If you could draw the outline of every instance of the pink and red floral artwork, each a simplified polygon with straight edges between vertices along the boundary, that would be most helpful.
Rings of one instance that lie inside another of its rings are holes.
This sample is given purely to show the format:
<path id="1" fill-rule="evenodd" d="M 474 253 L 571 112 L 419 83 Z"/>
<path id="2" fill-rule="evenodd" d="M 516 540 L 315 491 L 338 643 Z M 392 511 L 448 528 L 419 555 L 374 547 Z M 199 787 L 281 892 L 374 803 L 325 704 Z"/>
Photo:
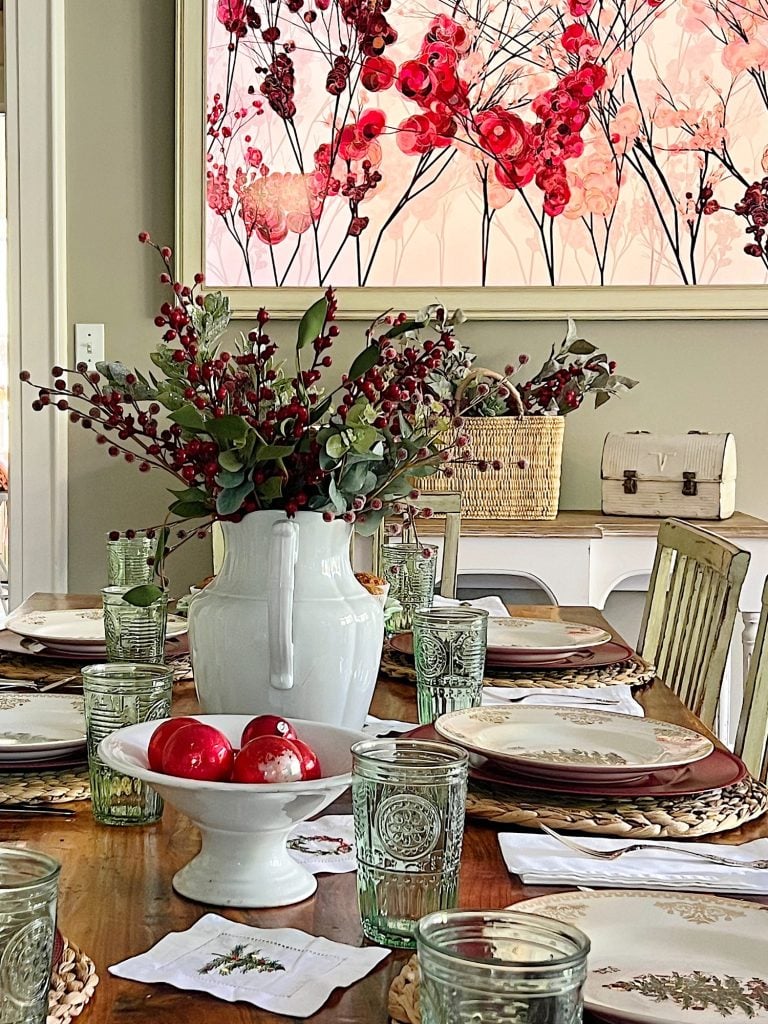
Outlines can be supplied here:
<path id="1" fill-rule="evenodd" d="M 207 0 L 205 280 L 208 286 L 347 286 L 682 285 L 763 284 L 768 275 L 768 0 L 463 0 L 425 4 L 412 0 Z"/>

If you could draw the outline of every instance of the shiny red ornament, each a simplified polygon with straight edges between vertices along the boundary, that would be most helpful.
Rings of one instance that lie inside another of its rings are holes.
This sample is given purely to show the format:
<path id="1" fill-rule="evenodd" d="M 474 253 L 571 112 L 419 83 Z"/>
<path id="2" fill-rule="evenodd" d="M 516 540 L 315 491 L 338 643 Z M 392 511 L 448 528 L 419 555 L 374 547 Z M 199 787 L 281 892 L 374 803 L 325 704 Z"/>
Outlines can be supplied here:
<path id="1" fill-rule="evenodd" d="M 258 736 L 246 744 L 236 755 L 230 781 L 237 783 L 254 783 L 259 784 L 296 782 L 302 780 L 302 756 L 292 741 L 278 736 Z"/>
<path id="2" fill-rule="evenodd" d="M 309 745 L 299 738 L 294 738 L 290 741 L 298 750 L 301 757 L 302 779 L 306 781 L 318 779 L 322 778 L 322 769 L 317 755 Z"/>
<path id="3" fill-rule="evenodd" d="M 293 725 L 288 720 L 276 715 L 266 714 L 255 717 L 247 724 L 242 734 L 241 747 L 243 747 L 252 740 L 261 736 L 277 736 L 284 739 L 293 740 L 297 738 L 297 734 Z"/>
<path id="4" fill-rule="evenodd" d="M 234 751 L 227 737 L 213 726 L 195 722 L 184 726 L 177 731 L 166 744 L 161 759 L 162 770 L 165 774 L 203 781 L 227 781 L 232 773 L 234 758 Z"/>
<path id="5" fill-rule="evenodd" d="M 150 769 L 156 772 L 162 772 L 162 757 L 165 747 L 172 736 L 187 724 L 199 724 L 194 717 L 180 717 L 165 721 L 156 728 L 151 736 L 147 751 L 147 757 Z"/>

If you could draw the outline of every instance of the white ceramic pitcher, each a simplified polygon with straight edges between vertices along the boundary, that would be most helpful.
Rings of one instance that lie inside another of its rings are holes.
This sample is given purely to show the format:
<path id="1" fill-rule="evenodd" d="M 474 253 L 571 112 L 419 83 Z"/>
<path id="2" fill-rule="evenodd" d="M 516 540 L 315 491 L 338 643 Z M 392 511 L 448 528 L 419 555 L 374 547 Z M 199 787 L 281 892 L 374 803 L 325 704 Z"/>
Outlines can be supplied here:
<path id="1" fill-rule="evenodd" d="M 249 513 L 239 524 L 223 523 L 225 551 L 223 564 L 215 580 L 189 601 L 189 637 L 197 692 L 203 713 L 275 714 L 354 728 L 362 727 L 377 678 L 383 638 L 383 613 L 379 603 L 355 580 L 350 561 L 351 526 L 339 519 L 327 524 L 319 513 L 301 512 L 290 520 L 281 510 Z"/>

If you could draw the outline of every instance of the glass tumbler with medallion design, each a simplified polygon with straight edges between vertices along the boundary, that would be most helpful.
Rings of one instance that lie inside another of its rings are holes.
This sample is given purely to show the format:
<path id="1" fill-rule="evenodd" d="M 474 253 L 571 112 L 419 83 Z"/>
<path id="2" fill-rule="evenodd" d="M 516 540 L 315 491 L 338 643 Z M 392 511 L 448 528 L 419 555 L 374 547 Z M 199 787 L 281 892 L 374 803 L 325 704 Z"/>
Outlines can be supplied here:
<path id="1" fill-rule="evenodd" d="M 419 918 L 432 911 L 453 907 L 457 899 L 459 869 L 464 827 L 468 756 L 461 748 L 440 742 L 378 739 L 353 744 L 352 792 L 356 849 L 358 900 L 364 936 L 380 944 L 394 948 L 415 948 L 414 927 Z"/>
<path id="2" fill-rule="evenodd" d="M 107 659 L 111 662 L 133 662 L 161 664 L 164 660 L 167 622 L 167 609 L 168 595 L 163 593 L 149 605 L 134 605 L 124 600 L 124 595 L 132 588 L 127 586 L 115 586 L 102 589 L 105 638 Z"/>
<path id="3" fill-rule="evenodd" d="M 165 666 L 124 663 L 88 665 L 82 669 L 88 756 L 93 816 L 98 822 L 110 825 L 148 824 L 161 819 L 164 801 L 153 789 L 138 779 L 120 774 L 106 765 L 99 756 L 98 747 L 101 740 L 118 729 L 143 722 L 170 717 L 173 671 Z"/>
<path id="4" fill-rule="evenodd" d="M 583 1018 L 583 988 L 590 942 L 587 936 L 577 928 L 542 916 L 514 911 L 452 910 L 427 915 L 417 924 L 416 937 L 420 969 L 420 1008 L 422 1024 L 578 1024 Z"/>
<path id="5" fill-rule="evenodd" d="M 150 560 L 154 557 L 157 541 L 154 534 L 142 530 L 123 533 L 112 532 L 107 535 L 107 581 L 110 586 L 126 586 L 130 587 L 152 583 L 154 578 L 154 567 Z"/>
<path id="6" fill-rule="evenodd" d="M 389 598 L 397 600 L 401 608 L 390 616 L 386 626 L 388 635 L 411 630 L 414 609 L 431 607 L 434 596 L 438 549 L 434 546 L 406 542 L 381 546 L 381 571 L 384 578 L 390 585 Z"/>
<path id="7" fill-rule="evenodd" d="M 0 1024 L 45 1024 L 48 1007 L 48 992 L 51 978 L 59 871 L 59 863 L 46 855 L 32 850 L 0 845 Z"/>
<path id="8" fill-rule="evenodd" d="M 420 724 L 429 724 L 444 713 L 480 705 L 486 655 L 488 611 L 470 608 L 433 608 L 414 611 L 413 619 L 413 638 L 417 688 L 418 715 Z"/>

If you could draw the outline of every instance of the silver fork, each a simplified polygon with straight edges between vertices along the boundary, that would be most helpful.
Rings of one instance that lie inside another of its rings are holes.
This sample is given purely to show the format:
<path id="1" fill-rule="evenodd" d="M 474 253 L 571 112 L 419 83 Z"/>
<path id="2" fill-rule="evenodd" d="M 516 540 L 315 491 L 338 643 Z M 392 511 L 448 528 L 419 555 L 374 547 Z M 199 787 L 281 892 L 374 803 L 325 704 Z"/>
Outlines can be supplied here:
<path id="1" fill-rule="evenodd" d="M 568 695 L 561 698 L 564 704 L 571 702 L 587 702 L 591 704 L 596 704 L 610 706 L 617 706 L 621 701 L 608 699 L 593 698 L 586 696 Z M 539 694 L 533 693 L 527 693 L 522 695 L 512 696 L 494 694 L 494 698 L 502 700 L 511 703 L 515 703 L 539 696 Z"/>
<path id="2" fill-rule="evenodd" d="M 640 842 L 630 844 L 620 849 L 609 851 L 596 850 L 565 837 L 541 823 L 540 828 L 547 834 L 572 850 L 603 860 L 612 861 L 617 859 L 630 852 L 643 849 L 665 850 L 704 860 L 718 864 L 732 867 L 762 869 L 768 869 L 768 859 L 760 859 L 749 861 L 739 861 L 710 854 L 654 842 Z"/>

